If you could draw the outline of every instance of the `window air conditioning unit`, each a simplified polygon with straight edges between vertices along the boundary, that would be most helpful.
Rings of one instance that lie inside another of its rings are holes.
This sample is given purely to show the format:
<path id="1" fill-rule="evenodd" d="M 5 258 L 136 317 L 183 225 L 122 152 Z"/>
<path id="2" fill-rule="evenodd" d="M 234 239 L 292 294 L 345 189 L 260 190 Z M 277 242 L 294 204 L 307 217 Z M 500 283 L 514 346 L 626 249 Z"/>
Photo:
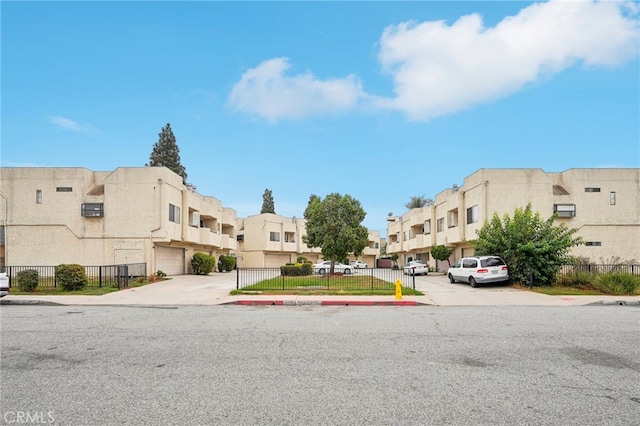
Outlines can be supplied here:
<path id="1" fill-rule="evenodd" d="M 575 217 L 576 213 L 576 205 L 574 204 L 554 204 L 554 213 L 560 218 L 566 218 Z"/>

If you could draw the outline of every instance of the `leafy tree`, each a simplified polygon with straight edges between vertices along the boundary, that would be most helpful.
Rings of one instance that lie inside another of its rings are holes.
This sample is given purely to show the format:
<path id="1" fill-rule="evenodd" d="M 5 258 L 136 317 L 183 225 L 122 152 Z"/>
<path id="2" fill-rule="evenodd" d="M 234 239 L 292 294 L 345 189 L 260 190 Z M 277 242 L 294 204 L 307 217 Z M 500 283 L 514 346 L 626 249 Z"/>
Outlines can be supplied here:
<path id="1" fill-rule="evenodd" d="M 534 213 L 530 203 L 525 209 L 517 208 L 512 218 L 506 213 L 502 219 L 495 213 L 490 221 L 486 221 L 481 229 L 477 231 L 478 237 L 475 249 L 475 255 L 496 255 L 502 257 L 508 265 L 511 279 L 523 283 L 529 282 L 532 276 L 534 285 L 544 286 L 552 284 L 561 266 L 566 263 L 571 261 L 569 254 L 571 247 L 581 244 L 583 239 L 574 236 L 578 229 L 570 229 L 564 224 L 554 225 L 555 215 L 543 221 L 538 212 Z"/>
<path id="2" fill-rule="evenodd" d="M 263 202 L 260 214 L 265 213 L 271 213 L 275 214 L 275 209 L 274 202 L 272 194 L 272 191 L 266 188 L 263 194 Z"/>
<path id="3" fill-rule="evenodd" d="M 169 123 L 164 127 L 162 129 L 158 141 L 154 146 L 150 157 L 149 166 L 165 166 L 179 175 L 183 178 L 183 182 L 186 184 L 187 173 L 186 172 L 180 161 L 179 149 L 177 145 L 176 140 Z"/>
<path id="4" fill-rule="evenodd" d="M 306 235 L 302 239 L 310 248 L 320 247 L 324 259 L 332 261 L 330 273 L 334 273 L 334 261 L 348 258 L 348 253 L 361 254 L 368 243 L 368 229 L 361 224 L 366 215 L 359 201 L 348 195 L 343 196 L 337 193 L 328 194 L 323 201 L 317 196 L 312 194 L 304 214 L 306 221 Z"/>
<path id="5" fill-rule="evenodd" d="M 453 249 L 447 247 L 443 245 L 437 245 L 432 247 L 430 252 L 433 258 L 439 261 L 447 261 L 450 267 L 451 265 L 449 259 L 453 252 Z"/>
<path id="6" fill-rule="evenodd" d="M 432 199 L 428 199 L 423 196 L 411 196 L 410 200 L 406 205 L 405 203 L 405 207 L 409 210 L 416 208 L 420 208 L 430 204 L 434 201 Z"/>

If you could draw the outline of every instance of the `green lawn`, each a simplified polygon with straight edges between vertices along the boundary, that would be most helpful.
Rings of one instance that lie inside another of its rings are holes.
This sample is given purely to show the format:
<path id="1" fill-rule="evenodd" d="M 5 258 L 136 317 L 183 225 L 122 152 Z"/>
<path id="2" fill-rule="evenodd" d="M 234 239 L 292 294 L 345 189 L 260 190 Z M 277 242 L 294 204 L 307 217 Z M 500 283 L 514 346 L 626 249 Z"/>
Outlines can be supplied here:
<path id="1" fill-rule="evenodd" d="M 255 294 L 320 295 L 395 295 L 395 284 L 368 276 L 353 276 L 345 275 L 329 278 L 320 276 L 282 277 L 278 277 L 261 281 L 255 284 L 231 292 L 232 295 L 247 294 Z M 423 295 L 423 293 L 403 286 L 402 295 Z"/>

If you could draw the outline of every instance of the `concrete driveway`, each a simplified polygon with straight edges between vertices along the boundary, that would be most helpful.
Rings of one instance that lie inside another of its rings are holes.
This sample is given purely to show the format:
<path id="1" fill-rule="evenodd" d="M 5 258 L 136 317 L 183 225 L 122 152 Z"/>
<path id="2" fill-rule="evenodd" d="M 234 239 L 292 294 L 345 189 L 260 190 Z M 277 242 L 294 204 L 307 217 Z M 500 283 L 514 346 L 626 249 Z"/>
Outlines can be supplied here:
<path id="1" fill-rule="evenodd" d="M 257 303 L 264 304 L 302 305 L 307 304 L 421 304 L 441 306 L 478 306 L 523 305 L 558 306 L 585 305 L 595 303 L 640 305 L 640 296 L 550 296 L 504 286 L 489 286 L 473 288 L 466 284 L 450 284 L 445 275 L 435 273 L 425 276 L 416 276 L 416 289 L 424 293 L 424 296 L 405 296 L 399 301 L 393 296 L 327 296 L 247 295 L 229 296 L 230 291 L 236 288 L 236 272 L 214 273 L 207 276 L 188 275 L 174 276 L 169 280 L 98 296 L 24 296 L 10 295 L 0 299 L 1 304 L 51 304 L 74 305 L 139 305 L 162 306 L 192 305 L 253 304 Z"/>

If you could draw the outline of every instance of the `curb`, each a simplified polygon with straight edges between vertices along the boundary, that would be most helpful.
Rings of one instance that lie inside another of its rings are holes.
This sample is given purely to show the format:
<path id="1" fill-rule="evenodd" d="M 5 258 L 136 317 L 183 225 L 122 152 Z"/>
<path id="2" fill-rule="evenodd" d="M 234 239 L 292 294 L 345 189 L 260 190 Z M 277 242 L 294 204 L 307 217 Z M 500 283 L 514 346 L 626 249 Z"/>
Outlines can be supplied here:
<path id="1" fill-rule="evenodd" d="M 68 305 L 61 303 L 54 302 L 46 300 L 35 300 L 31 299 L 17 300 L 4 300 L 0 299 L 0 305 L 32 305 L 55 306 L 68 306 Z"/>
<path id="2" fill-rule="evenodd" d="M 311 305 L 320 306 L 412 306 L 427 305 L 429 304 L 412 301 L 380 301 L 336 300 L 324 300 L 320 301 L 310 300 L 237 300 L 226 304 L 230 304 L 248 306 L 307 306 Z"/>

